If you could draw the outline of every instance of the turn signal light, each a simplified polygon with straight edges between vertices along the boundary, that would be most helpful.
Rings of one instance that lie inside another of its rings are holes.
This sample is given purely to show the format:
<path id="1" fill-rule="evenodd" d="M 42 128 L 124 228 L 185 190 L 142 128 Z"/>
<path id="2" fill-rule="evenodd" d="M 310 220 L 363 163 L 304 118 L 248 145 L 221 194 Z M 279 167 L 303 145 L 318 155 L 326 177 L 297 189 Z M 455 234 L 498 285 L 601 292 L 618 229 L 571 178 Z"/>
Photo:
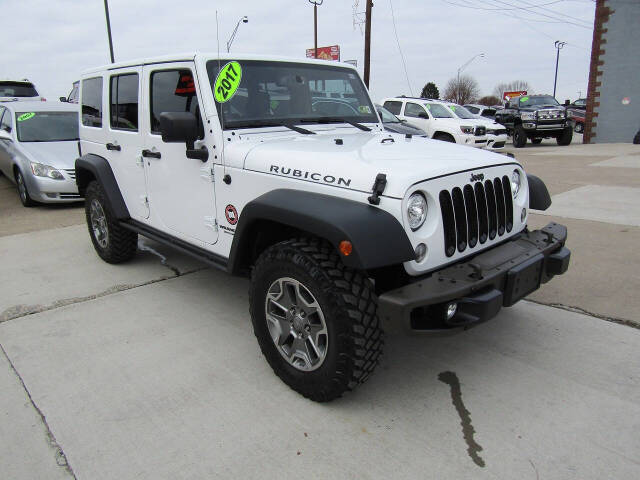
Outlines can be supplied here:
<path id="1" fill-rule="evenodd" d="M 340 242 L 339 246 L 339 250 L 341 254 L 345 256 L 349 256 L 352 252 L 353 248 L 351 241 L 344 240 Z"/>

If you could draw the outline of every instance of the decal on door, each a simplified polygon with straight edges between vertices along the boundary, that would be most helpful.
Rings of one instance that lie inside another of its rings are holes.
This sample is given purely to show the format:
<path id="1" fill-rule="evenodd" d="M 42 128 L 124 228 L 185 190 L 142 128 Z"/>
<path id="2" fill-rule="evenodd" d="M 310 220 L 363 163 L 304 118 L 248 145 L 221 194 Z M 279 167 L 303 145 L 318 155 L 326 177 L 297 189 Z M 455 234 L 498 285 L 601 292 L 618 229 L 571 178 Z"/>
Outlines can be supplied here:
<path id="1" fill-rule="evenodd" d="M 236 61 L 232 61 L 223 66 L 216 79 L 214 86 L 215 100 L 219 103 L 224 103 L 230 100 L 236 93 L 241 81 L 242 75 L 242 69 L 240 64 Z"/>
<path id="2" fill-rule="evenodd" d="M 238 214 L 236 208 L 232 205 L 230 204 L 225 207 L 225 215 L 226 219 L 230 225 L 236 225 L 238 221 Z"/>

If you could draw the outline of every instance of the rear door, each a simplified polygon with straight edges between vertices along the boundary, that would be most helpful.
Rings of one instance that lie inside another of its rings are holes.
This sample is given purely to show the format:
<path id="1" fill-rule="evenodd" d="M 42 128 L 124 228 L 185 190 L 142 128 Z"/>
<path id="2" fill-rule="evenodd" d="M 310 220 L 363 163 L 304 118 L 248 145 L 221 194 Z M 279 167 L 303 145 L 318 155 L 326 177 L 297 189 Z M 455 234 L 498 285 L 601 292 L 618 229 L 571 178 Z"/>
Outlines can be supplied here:
<path id="1" fill-rule="evenodd" d="M 195 73 L 195 66 L 193 62 L 180 62 L 167 65 L 146 65 L 143 72 L 145 93 L 146 113 L 144 121 L 145 151 L 145 161 L 148 174 L 147 183 L 152 212 L 151 225 L 191 243 L 214 244 L 218 238 L 215 204 L 213 168 L 214 151 L 209 150 L 209 160 L 204 161 L 186 158 L 186 143 L 165 143 L 161 138 L 159 118 L 162 112 L 192 112 L 198 120 L 199 140 L 195 142 L 196 150 L 207 143 L 207 136 L 211 133 L 203 127 L 203 117 L 198 96 L 200 90 Z M 202 88 L 210 88 L 205 84 Z"/>

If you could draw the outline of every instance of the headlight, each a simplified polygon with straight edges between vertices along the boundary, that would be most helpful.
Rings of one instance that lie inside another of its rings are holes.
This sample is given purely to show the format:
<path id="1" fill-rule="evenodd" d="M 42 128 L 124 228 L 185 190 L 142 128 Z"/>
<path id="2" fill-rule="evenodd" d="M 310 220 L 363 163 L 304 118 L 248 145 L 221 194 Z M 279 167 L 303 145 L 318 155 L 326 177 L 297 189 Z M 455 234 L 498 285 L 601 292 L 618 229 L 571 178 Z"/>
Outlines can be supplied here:
<path id="1" fill-rule="evenodd" d="M 518 195 L 521 184 L 521 176 L 520 172 L 517 169 L 513 171 L 511 178 L 511 185 L 512 193 L 514 198 Z"/>
<path id="2" fill-rule="evenodd" d="M 407 208 L 408 221 L 410 228 L 414 231 L 421 227 L 424 222 L 425 222 L 427 213 L 427 202 L 424 196 L 420 193 L 416 192 L 409 197 Z"/>
<path id="3" fill-rule="evenodd" d="M 521 115 L 521 119 L 524 120 L 535 120 L 536 116 L 536 113 L 534 112 L 522 112 Z"/>
<path id="4" fill-rule="evenodd" d="M 51 178 L 52 179 L 60 180 L 64 179 L 63 175 L 57 170 L 51 166 L 38 163 L 31 162 L 31 167 L 32 171 L 35 176 Z"/>
<path id="5" fill-rule="evenodd" d="M 474 127 L 472 126 L 461 126 L 460 128 L 463 134 L 474 134 Z"/>

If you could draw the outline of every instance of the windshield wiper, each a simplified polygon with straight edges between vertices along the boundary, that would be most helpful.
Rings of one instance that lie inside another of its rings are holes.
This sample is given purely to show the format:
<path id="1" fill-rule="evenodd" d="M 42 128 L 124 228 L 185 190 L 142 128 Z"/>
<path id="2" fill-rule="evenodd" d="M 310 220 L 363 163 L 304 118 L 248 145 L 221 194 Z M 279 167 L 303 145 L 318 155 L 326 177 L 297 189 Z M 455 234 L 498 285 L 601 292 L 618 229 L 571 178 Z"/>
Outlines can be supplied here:
<path id="1" fill-rule="evenodd" d="M 371 131 L 371 128 L 356 122 L 348 120 L 344 118 L 340 117 L 319 117 L 312 119 L 301 119 L 299 123 L 317 123 L 321 124 L 326 123 L 346 123 L 359 129 L 363 131 Z"/>
<path id="2" fill-rule="evenodd" d="M 310 134 L 316 134 L 316 132 L 300 127 L 294 125 L 290 123 L 282 122 L 281 125 L 292 130 L 305 135 Z"/>
<path id="3" fill-rule="evenodd" d="M 296 126 L 289 122 L 279 121 L 248 121 L 244 122 L 240 122 L 238 125 L 234 125 L 235 128 L 267 127 L 274 127 L 283 126 L 299 133 L 307 135 L 310 134 L 315 134 L 316 132 L 311 131 L 301 127 Z"/>

